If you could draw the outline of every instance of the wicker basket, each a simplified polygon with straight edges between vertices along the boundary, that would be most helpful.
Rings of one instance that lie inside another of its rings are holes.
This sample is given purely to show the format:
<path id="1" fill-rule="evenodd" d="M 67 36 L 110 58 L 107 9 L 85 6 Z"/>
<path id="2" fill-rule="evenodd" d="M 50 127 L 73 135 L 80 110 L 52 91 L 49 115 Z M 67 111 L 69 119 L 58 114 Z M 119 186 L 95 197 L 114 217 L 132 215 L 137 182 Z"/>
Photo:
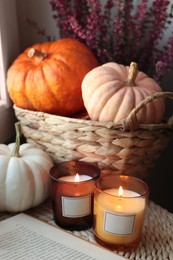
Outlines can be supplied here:
<path id="1" fill-rule="evenodd" d="M 166 146 L 169 140 L 173 127 L 173 122 L 172 117 L 167 120 L 167 122 L 160 124 L 138 124 L 136 117 L 137 112 L 145 106 L 149 102 L 153 102 L 154 99 L 162 97 L 167 97 L 173 99 L 173 92 L 159 92 L 151 96 L 150 96 L 143 100 L 137 107 L 132 110 L 127 119 L 124 120 L 117 124 L 110 122 L 101 122 L 82 119 L 64 117 L 41 112 L 30 111 L 14 106 L 15 113 L 17 118 L 21 123 L 23 135 L 24 135 L 28 143 L 33 143 L 44 150 L 49 153 L 53 160 L 57 163 L 70 160 L 78 160 L 98 164 L 101 170 L 102 174 L 108 173 L 113 170 L 116 173 L 136 176 L 143 179 L 149 173 L 149 169 L 153 166 L 156 160 L 159 156 L 161 152 Z"/>

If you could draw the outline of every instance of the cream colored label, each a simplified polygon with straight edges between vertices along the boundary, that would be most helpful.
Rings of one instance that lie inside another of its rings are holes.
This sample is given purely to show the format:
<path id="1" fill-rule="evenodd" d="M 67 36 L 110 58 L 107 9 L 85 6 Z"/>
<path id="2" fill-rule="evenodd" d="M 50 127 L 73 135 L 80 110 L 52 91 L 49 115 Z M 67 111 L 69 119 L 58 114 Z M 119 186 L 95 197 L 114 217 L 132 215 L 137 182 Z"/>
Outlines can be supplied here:
<path id="1" fill-rule="evenodd" d="M 66 197 L 62 196 L 62 215 L 65 217 L 73 218 L 82 217 L 86 216 L 91 214 L 91 195 L 86 195 L 88 196 L 78 197 Z"/>
<path id="2" fill-rule="evenodd" d="M 105 211 L 104 220 L 104 231 L 112 234 L 119 235 L 131 235 L 133 234 L 135 219 L 135 215 L 131 214 L 120 214 L 112 212 Z"/>

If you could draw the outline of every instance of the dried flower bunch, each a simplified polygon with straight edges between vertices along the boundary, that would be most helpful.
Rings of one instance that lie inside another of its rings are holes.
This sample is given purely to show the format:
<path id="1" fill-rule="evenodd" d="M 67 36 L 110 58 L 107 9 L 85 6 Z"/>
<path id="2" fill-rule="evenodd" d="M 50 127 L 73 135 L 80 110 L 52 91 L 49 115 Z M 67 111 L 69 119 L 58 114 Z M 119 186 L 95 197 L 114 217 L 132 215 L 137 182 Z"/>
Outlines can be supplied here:
<path id="1" fill-rule="evenodd" d="M 159 81 L 164 74 L 171 68 L 173 61 L 173 39 L 172 30 L 169 34 L 166 44 L 161 44 L 161 42 L 165 36 L 165 32 L 171 27 L 173 19 L 171 0 L 140 0 L 136 1 L 132 0 L 74 0 L 49 0 L 53 13 L 53 17 L 56 21 L 61 33 L 60 37 L 70 37 L 78 39 L 86 44 L 89 48 L 93 50 L 100 62 L 103 63 L 110 61 L 114 61 L 128 66 L 132 60 L 137 62 L 139 65 L 139 69 L 143 71 L 154 78 Z"/>

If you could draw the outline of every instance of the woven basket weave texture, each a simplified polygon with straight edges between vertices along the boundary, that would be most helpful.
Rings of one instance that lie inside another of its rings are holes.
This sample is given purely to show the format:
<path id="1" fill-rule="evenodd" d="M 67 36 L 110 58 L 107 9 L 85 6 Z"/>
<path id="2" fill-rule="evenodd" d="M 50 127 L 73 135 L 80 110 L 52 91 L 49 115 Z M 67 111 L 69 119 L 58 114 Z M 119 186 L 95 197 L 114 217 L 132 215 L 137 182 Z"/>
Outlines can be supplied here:
<path id="1" fill-rule="evenodd" d="M 125 120 L 121 123 L 115 124 L 111 122 L 100 122 L 83 119 L 71 118 L 48 114 L 43 112 L 30 111 L 14 106 L 15 113 L 17 118 L 21 123 L 22 131 L 28 143 L 32 143 L 49 153 L 55 163 L 72 160 L 78 160 L 98 164 L 103 174 L 109 173 L 113 171 L 118 174 L 123 174 L 136 176 L 144 179 L 154 165 L 161 152 L 166 146 L 169 140 L 172 129 L 172 120 L 169 119 L 165 124 L 153 125 L 137 125 L 136 119 L 135 115 L 142 107 L 156 98 L 164 96 L 173 98 L 173 93 L 169 92 L 160 93 L 160 92 L 146 99 L 133 111 L 127 120 Z M 133 127 L 129 126 L 133 123 Z"/>

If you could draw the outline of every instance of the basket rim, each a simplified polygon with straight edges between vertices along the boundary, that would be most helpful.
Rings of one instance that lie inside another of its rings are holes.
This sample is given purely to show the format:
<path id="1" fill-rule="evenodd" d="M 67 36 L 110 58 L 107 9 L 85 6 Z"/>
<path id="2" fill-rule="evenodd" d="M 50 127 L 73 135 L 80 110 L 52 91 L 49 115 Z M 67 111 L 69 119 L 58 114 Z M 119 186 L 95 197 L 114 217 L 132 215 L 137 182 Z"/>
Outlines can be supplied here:
<path id="1" fill-rule="evenodd" d="M 73 123 L 82 124 L 90 126 L 99 127 L 103 127 L 107 129 L 126 131 L 132 131 L 141 129 L 144 130 L 172 130 L 173 128 L 173 117 L 171 116 L 166 123 L 152 124 L 138 124 L 138 127 L 133 128 L 129 128 L 129 127 L 126 123 L 126 119 L 116 123 L 114 122 L 98 121 L 90 120 L 83 118 L 79 118 L 63 116 L 58 115 L 50 114 L 46 112 L 30 110 L 19 107 L 18 106 L 14 104 L 13 107 L 13 109 L 17 112 L 22 112 L 26 114 L 33 114 L 35 118 L 37 116 L 40 118 L 47 118 L 51 117 L 51 118 L 56 120 L 59 119 L 63 121 L 65 121 L 69 123 Z"/>

